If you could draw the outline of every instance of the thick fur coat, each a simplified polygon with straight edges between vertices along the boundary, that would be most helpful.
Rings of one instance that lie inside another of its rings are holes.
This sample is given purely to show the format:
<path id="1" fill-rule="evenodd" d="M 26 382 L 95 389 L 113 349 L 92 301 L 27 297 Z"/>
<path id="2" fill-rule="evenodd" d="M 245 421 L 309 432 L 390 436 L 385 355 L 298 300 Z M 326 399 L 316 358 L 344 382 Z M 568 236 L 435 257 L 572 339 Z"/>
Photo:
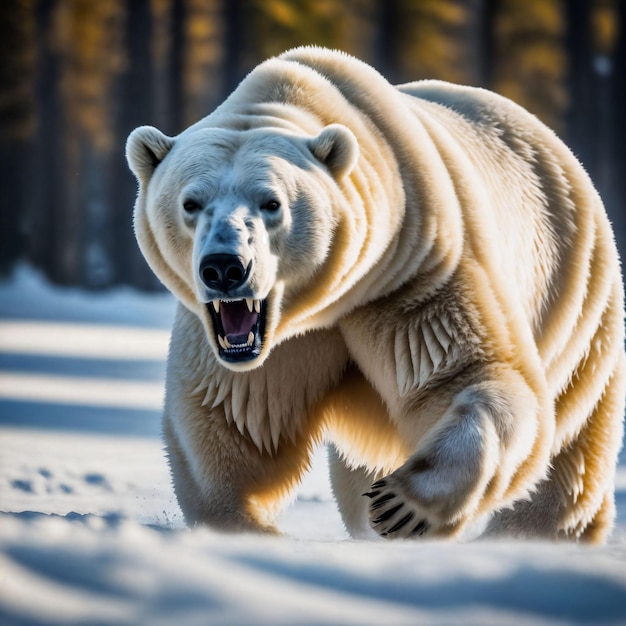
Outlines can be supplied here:
<path id="1" fill-rule="evenodd" d="M 205 523 L 221 529 L 275 531 L 275 517 L 307 468 L 313 445 L 328 441 L 332 487 L 346 526 L 355 537 L 453 537 L 480 530 L 486 534 L 602 541 L 614 518 L 614 470 L 622 439 L 625 387 L 622 278 L 614 240 L 602 203 L 582 167 L 556 135 L 520 107 L 488 91 L 431 80 L 394 87 L 371 67 L 345 54 L 317 48 L 299 48 L 259 65 L 214 112 L 173 139 L 150 127 L 136 128 L 127 142 L 128 163 L 140 182 L 134 221 L 139 246 L 153 270 L 180 301 L 172 336 L 167 373 L 164 432 L 176 493 L 188 524 Z"/>

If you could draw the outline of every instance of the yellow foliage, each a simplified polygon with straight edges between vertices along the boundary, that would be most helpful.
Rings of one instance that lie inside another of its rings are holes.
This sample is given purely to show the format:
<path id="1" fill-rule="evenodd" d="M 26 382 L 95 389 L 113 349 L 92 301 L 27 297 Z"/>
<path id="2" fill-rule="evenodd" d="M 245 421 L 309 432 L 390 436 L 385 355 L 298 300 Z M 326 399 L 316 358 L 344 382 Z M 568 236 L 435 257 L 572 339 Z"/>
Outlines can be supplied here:
<path id="1" fill-rule="evenodd" d="M 66 110 L 68 124 L 76 127 L 92 144 L 97 150 L 104 151 L 111 149 L 115 140 L 113 129 L 113 106 L 111 94 L 115 79 L 123 68 L 125 58 L 122 51 L 122 30 L 124 15 L 123 0 L 67 0 L 58 5 L 56 17 L 56 45 L 62 59 L 63 76 L 61 88 Z"/>
<path id="2" fill-rule="evenodd" d="M 184 28 L 184 39 L 186 43 L 183 59 L 183 79 L 184 101 L 183 124 L 187 125 L 206 115 L 220 99 L 219 89 L 222 83 L 221 70 L 224 50 L 223 45 L 223 27 L 220 2 L 216 0 L 187 0 Z"/>
<path id="3" fill-rule="evenodd" d="M 392 37 L 391 46 L 394 52 L 393 64 L 398 80 L 403 81 L 425 78 L 434 78 L 461 83 L 473 83 L 476 72 L 476 54 L 471 39 L 476 0 L 408 0 L 395 6 L 394 25 L 394 33 L 385 33 L 385 37 Z"/>
<path id="4" fill-rule="evenodd" d="M 547 124 L 558 131 L 562 130 L 564 112 L 567 105 L 566 80 L 567 63 L 564 51 L 565 25 L 563 0 L 502 0 L 501 11 L 496 19 L 494 36 L 495 42 L 494 74 L 491 87 L 500 93 L 514 100 L 535 114 Z"/>
<path id="5" fill-rule="evenodd" d="M 247 64 L 252 67 L 260 60 L 280 53 L 292 47 L 311 44 L 340 49 L 367 58 L 372 36 L 371 20 L 375 6 L 375 0 L 348 0 L 344 2 L 338 2 L 334 0 L 251 0 L 246 22 L 246 37 L 257 44 L 254 49 L 248 52 Z"/>
<path id="6" fill-rule="evenodd" d="M 0 38 L 3 48 L 3 53 L 0 63 L 0 115 L 1 139 L 26 140 L 31 136 L 35 128 L 34 102 L 35 98 L 35 68 L 36 64 L 34 0 L 15 0 L 0 7 Z"/>
<path id="7" fill-rule="evenodd" d="M 596 0 L 592 8 L 593 45 L 595 50 L 604 55 L 610 55 L 614 50 L 619 36 L 618 17 L 618 2 L 623 0 Z"/>
<path id="8" fill-rule="evenodd" d="M 154 62 L 157 67 L 162 67 L 165 63 L 170 49 L 171 41 L 171 27 L 170 16 L 172 5 L 172 0 L 150 0 L 150 6 L 153 23 L 152 54 Z"/>

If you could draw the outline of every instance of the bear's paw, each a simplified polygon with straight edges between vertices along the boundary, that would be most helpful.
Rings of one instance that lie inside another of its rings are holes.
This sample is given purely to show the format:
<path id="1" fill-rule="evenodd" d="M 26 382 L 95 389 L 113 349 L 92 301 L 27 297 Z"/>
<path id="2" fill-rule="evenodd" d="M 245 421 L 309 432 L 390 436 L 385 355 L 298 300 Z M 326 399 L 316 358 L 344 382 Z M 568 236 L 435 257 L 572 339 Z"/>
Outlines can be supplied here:
<path id="1" fill-rule="evenodd" d="M 392 475 L 386 479 L 378 481 L 372 485 L 372 490 L 364 495 L 372 499 L 369 509 L 370 525 L 382 537 L 393 539 L 408 539 L 424 536 L 431 528 L 431 524 L 428 519 L 428 513 L 414 502 L 405 499 L 401 487 Z"/>

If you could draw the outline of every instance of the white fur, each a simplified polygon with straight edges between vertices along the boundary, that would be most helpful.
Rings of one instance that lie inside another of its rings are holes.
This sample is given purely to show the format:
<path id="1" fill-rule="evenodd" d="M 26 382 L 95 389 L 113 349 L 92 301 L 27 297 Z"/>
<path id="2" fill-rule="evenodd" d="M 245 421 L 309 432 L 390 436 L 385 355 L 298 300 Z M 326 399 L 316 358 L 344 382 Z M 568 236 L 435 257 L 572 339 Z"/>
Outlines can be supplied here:
<path id="1" fill-rule="evenodd" d="M 375 532 L 385 537 L 457 536 L 488 518 L 487 533 L 601 541 L 612 527 L 614 466 L 621 442 L 626 371 L 623 344 L 623 289 L 617 252 L 602 204 L 581 166 L 555 135 L 522 108 L 488 91 L 428 80 L 394 87 L 370 67 L 343 53 L 302 47 L 259 65 L 217 110 L 173 139 L 148 126 L 133 131 L 126 146 L 129 163 L 140 184 L 135 211 L 136 239 L 154 271 L 181 302 L 175 323 L 168 366 L 164 429 L 176 491 L 188 523 L 207 523 L 224 530 L 275 530 L 275 517 L 308 465 L 312 445 L 325 440 L 333 443 L 330 459 L 333 490 L 347 527 L 356 537 Z M 230 358 L 221 343 L 210 301 L 247 299 L 262 302 L 263 338 L 249 360 Z M 239 259 L 246 280 L 226 290 L 208 281 L 202 265 L 213 253 Z"/>

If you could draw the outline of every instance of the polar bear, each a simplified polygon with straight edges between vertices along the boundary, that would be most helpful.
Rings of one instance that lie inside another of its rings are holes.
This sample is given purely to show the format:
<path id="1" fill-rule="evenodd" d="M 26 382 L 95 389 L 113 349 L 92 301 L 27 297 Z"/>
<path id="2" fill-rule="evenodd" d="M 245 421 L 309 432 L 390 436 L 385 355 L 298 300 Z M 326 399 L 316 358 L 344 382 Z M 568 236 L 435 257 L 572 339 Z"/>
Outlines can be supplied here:
<path id="1" fill-rule="evenodd" d="M 608 535 L 614 515 L 614 474 L 622 438 L 625 386 L 622 279 L 614 239 L 600 199 L 580 164 L 550 130 L 517 105 L 489 91 L 428 80 L 394 87 L 369 66 L 344 53 L 314 47 L 297 48 L 258 65 L 216 111 L 173 138 L 149 126 L 134 130 L 127 141 L 127 159 L 140 185 L 133 218 L 139 246 L 154 272 L 179 300 L 168 360 L 163 428 L 176 494 L 187 522 L 230 531 L 276 532 L 276 516 L 308 467 L 313 447 L 328 442 L 331 483 L 346 529 L 354 536 L 462 538 L 477 533 L 599 542 Z"/>

